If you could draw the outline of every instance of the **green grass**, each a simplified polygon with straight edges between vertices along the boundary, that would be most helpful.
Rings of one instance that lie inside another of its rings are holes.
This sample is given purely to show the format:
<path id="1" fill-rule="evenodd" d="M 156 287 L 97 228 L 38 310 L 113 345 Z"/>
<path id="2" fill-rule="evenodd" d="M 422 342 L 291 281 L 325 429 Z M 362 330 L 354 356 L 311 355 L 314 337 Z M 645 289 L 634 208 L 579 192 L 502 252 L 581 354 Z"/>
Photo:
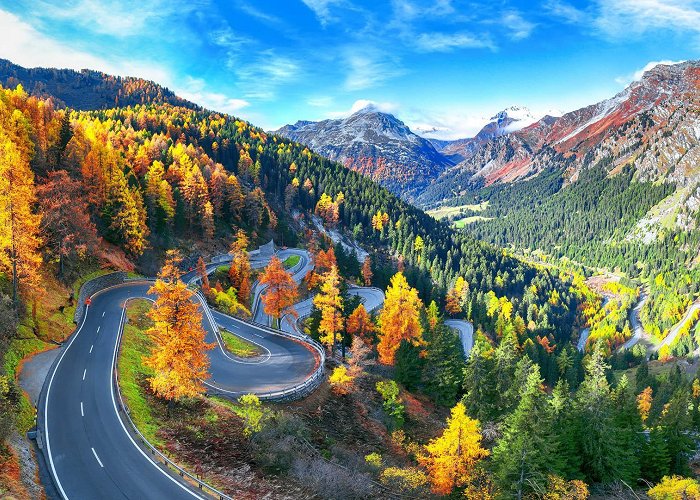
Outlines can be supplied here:
<path id="1" fill-rule="evenodd" d="M 254 344 L 233 334 L 227 330 L 221 329 L 220 332 L 226 348 L 235 355 L 241 357 L 253 357 L 261 354 L 260 348 Z"/>
<path id="2" fill-rule="evenodd" d="M 130 415 L 136 426 L 154 446 L 164 445 L 157 435 L 159 426 L 146 394 L 142 385 L 144 379 L 152 374 L 151 370 L 143 364 L 143 358 L 149 355 L 152 343 L 145 332 L 151 325 L 151 320 L 146 316 L 146 312 L 151 308 L 151 303 L 142 299 L 130 301 L 127 310 L 128 321 L 125 327 L 120 349 L 119 366 L 119 386 L 124 400 L 130 411 Z"/>
<path id="3" fill-rule="evenodd" d="M 448 217 L 455 215 L 459 215 L 463 209 L 472 211 L 476 212 L 485 210 L 488 206 L 488 201 L 478 204 L 474 204 L 455 206 L 444 206 L 431 210 L 427 211 L 427 213 L 436 219 L 440 219 Z"/>
<path id="4" fill-rule="evenodd" d="M 458 228 L 456 229 L 461 229 L 468 225 L 472 224 L 474 222 L 482 220 L 491 220 L 491 217 L 475 216 L 471 216 L 458 220 L 453 223 L 453 227 Z"/>
<path id="5" fill-rule="evenodd" d="M 300 256 L 298 255 L 292 255 L 286 259 L 283 263 L 284 267 L 288 269 L 298 264 L 300 260 Z"/>

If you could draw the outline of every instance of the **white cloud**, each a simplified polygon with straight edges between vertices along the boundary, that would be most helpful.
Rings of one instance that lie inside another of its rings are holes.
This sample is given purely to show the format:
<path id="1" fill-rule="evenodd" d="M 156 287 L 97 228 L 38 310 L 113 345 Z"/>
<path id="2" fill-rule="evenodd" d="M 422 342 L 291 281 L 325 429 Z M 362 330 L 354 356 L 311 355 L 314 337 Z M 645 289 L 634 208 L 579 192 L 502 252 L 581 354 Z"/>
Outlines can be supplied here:
<path id="1" fill-rule="evenodd" d="M 142 0 L 120 0 L 116 1 L 94 0 L 76 0 L 69 2 L 61 2 L 59 6 L 54 2 L 42 1 L 34 3 L 32 14 L 40 18 L 54 21 L 69 21 L 84 29 L 95 33 L 104 34 L 119 38 L 131 36 L 143 35 L 144 31 L 153 30 L 154 26 L 167 17 L 176 16 L 186 16 L 191 10 L 197 7 L 191 2 L 179 2 L 172 0 L 152 0 L 147 2 Z"/>
<path id="2" fill-rule="evenodd" d="M 347 66 L 347 73 L 344 85 L 345 89 L 349 91 L 354 91 L 361 90 L 377 86 L 388 80 L 404 74 L 404 70 L 398 66 L 392 57 L 381 53 L 373 52 L 360 47 L 351 47 L 346 51 L 345 58 L 345 62 Z"/>
<path id="3" fill-rule="evenodd" d="M 422 33 L 415 38 L 415 44 L 418 50 L 424 52 L 448 52 L 455 49 L 466 48 L 489 48 L 493 49 L 494 45 L 488 36 L 476 37 L 469 33 L 456 33 L 452 34 L 440 33 Z"/>
<path id="4" fill-rule="evenodd" d="M 381 102 L 365 99 L 359 99 L 354 102 L 349 110 L 335 111 L 327 113 L 327 118 L 334 118 L 334 119 L 347 117 L 359 111 L 368 107 L 371 107 L 376 110 L 381 112 L 393 114 L 399 110 L 399 106 L 397 104 L 389 102 Z"/>
<path id="5" fill-rule="evenodd" d="M 632 34 L 641 34 L 652 29 L 690 31 L 700 34 L 700 5 L 697 1 L 689 0 L 599 0 L 599 15 L 595 22 L 596 28 L 602 33 L 615 38 L 628 36 Z"/>
<path id="6" fill-rule="evenodd" d="M 637 70 L 630 74 L 617 77 L 615 81 L 621 85 L 625 86 L 635 81 L 641 80 L 645 72 L 649 71 L 658 65 L 671 65 L 680 64 L 686 61 L 681 60 L 677 61 L 669 60 L 663 60 L 661 61 L 652 61 L 648 63 L 643 67 Z"/>
<path id="7" fill-rule="evenodd" d="M 54 67 L 78 70 L 85 69 L 93 69 L 116 75 L 141 77 L 152 80 L 167 86 L 172 86 L 172 81 L 168 72 L 156 64 L 146 61 L 111 61 L 77 49 L 72 46 L 53 39 L 38 31 L 32 26 L 11 13 L 0 9 L 0 31 L 3 35 L 3 42 L 0 46 L 0 57 L 5 58 L 26 67 Z"/>
<path id="8" fill-rule="evenodd" d="M 218 111 L 230 114 L 235 114 L 242 109 L 247 107 L 251 104 L 243 99 L 231 98 L 221 93 L 208 91 L 206 87 L 206 82 L 202 79 L 187 76 L 185 81 L 185 85 L 177 92 L 180 96 L 214 111 Z"/>
<path id="9" fill-rule="evenodd" d="M 586 13 L 570 4 L 561 0 L 549 0 L 544 3 L 544 9 L 553 15 L 567 22 L 576 24 L 584 21 L 586 17 Z"/>
<path id="10" fill-rule="evenodd" d="M 337 20 L 330 14 L 330 6 L 339 3 L 338 0 L 301 0 L 309 9 L 313 11 L 321 24 L 324 27 L 331 22 Z"/>
<path id="11" fill-rule="evenodd" d="M 528 38 L 534 29 L 535 28 L 535 24 L 523 18 L 519 12 L 515 11 L 506 11 L 503 16 L 503 24 L 511 31 L 511 37 L 515 40 L 520 40 Z"/>

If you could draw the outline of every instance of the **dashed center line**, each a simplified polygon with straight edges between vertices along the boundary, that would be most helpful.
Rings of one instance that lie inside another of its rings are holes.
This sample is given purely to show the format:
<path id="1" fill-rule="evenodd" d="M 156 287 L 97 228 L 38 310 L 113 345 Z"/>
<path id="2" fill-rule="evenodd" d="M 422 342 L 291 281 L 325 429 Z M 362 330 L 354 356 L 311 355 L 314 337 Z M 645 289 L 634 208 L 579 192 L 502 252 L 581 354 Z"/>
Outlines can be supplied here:
<path id="1" fill-rule="evenodd" d="M 84 412 L 83 403 L 81 400 L 80 406 L 81 412 L 81 416 L 85 417 L 84 416 Z"/>
<path id="2" fill-rule="evenodd" d="M 96 459 L 100 466 L 100 467 L 104 468 L 104 466 L 98 456 L 94 448 L 95 447 L 91 448 L 94 455 Z"/>
<path id="3" fill-rule="evenodd" d="M 86 374 L 86 369 L 85 369 L 83 374 L 83 378 L 81 379 L 85 380 Z"/>
<path id="4" fill-rule="evenodd" d="M 94 345 L 91 345 L 89 353 L 92 353 Z"/>
<path id="5" fill-rule="evenodd" d="M 100 326 L 98 326 L 97 331 L 98 334 L 100 330 Z"/>
<path id="6" fill-rule="evenodd" d="M 107 311 L 103 311 L 102 316 L 103 318 L 105 316 L 105 312 Z"/>

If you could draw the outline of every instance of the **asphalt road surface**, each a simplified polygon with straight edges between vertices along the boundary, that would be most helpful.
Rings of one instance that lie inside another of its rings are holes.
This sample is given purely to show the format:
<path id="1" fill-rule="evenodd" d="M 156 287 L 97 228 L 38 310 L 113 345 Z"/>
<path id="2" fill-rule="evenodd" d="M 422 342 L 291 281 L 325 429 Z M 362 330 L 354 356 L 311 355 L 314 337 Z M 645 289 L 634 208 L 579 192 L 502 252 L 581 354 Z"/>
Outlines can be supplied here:
<path id="1" fill-rule="evenodd" d="M 118 398 L 112 382 L 112 372 L 117 353 L 117 341 L 126 301 L 132 298 L 150 298 L 147 292 L 152 282 L 127 282 L 95 294 L 82 323 L 63 350 L 47 377 L 44 400 L 39 415 L 50 471 L 62 496 L 71 499 L 151 499 L 202 498 L 203 494 L 161 468 L 137 445 L 118 414 Z M 223 392 L 234 396 L 250 392 L 261 393 L 293 387 L 310 376 L 318 364 L 317 354 L 300 342 L 274 334 L 248 323 L 214 312 L 203 316 L 203 325 L 207 332 L 207 341 L 217 344 L 208 354 L 211 362 L 210 379 L 205 382 L 212 392 Z M 214 329 L 214 320 L 230 331 L 259 345 L 264 354 L 252 359 L 237 358 L 224 351 Z M 295 278 L 301 279 L 310 268 L 310 261 L 305 255 L 295 267 Z M 285 258 L 285 250 L 278 256 Z"/>

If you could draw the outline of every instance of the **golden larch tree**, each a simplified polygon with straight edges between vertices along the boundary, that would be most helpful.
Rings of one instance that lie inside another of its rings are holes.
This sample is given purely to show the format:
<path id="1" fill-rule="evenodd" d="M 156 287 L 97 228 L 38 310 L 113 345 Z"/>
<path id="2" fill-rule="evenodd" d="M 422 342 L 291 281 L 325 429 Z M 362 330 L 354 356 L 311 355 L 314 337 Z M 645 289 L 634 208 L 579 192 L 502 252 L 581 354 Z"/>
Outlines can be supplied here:
<path id="1" fill-rule="evenodd" d="M 417 346 L 423 344 L 422 331 L 420 320 L 420 312 L 423 306 L 422 302 L 418 296 L 417 290 L 409 286 L 403 274 L 399 271 L 391 279 L 390 285 L 387 289 L 384 305 L 379 318 L 379 343 L 377 347 L 380 363 L 393 365 L 395 354 L 402 340 L 406 340 Z"/>
<path id="2" fill-rule="evenodd" d="M 16 110 L 9 116 L 5 116 L 8 111 L 0 101 L 0 177 L 0 270 L 12 276 L 13 301 L 17 304 L 20 292 L 37 292 L 40 279 L 39 273 L 42 261 L 40 250 L 42 241 L 39 235 L 41 216 L 34 213 L 32 208 L 36 201 L 36 193 L 33 174 L 29 166 L 29 159 L 22 145 L 16 142 L 24 142 L 20 136 L 12 137 L 7 134 L 13 130 L 4 129 L 8 124 L 11 128 L 15 122 L 24 120 L 22 113 Z"/>
<path id="3" fill-rule="evenodd" d="M 371 286 L 372 280 L 373 275 L 371 267 L 371 259 L 368 255 L 364 260 L 362 267 L 362 275 L 363 281 L 365 286 Z"/>
<path id="4" fill-rule="evenodd" d="M 363 304 L 359 304 L 353 311 L 348 318 L 346 322 L 346 330 L 350 335 L 367 344 L 371 344 L 372 340 L 372 334 L 375 330 L 375 326 L 370 315 L 369 314 Z"/>
<path id="5" fill-rule="evenodd" d="M 448 291 L 446 298 L 446 306 L 445 308 L 448 313 L 454 315 L 462 312 L 464 303 L 468 289 L 468 284 L 461 276 L 456 279 L 454 286 Z"/>
<path id="6" fill-rule="evenodd" d="M 652 393 L 653 391 L 651 387 L 646 387 L 637 397 L 637 405 L 639 413 L 641 419 L 643 424 L 646 424 L 651 408 L 653 402 L 653 398 Z"/>
<path id="7" fill-rule="evenodd" d="M 229 252 L 232 256 L 232 261 L 229 273 L 229 278 L 233 287 L 237 290 L 237 295 L 238 299 L 242 304 L 247 305 L 249 301 L 251 290 L 251 268 L 247 250 L 249 241 L 244 231 L 239 229 Z"/>
<path id="8" fill-rule="evenodd" d="M 293 306 L 296 302 L 298 297 L 298 287 L 292 276 L 285 270 L 281 262 L 277 256 L 273 256 L 260 279 L 260 283 L 267 286 L 262 298 L 265 313 L 273 317 L 278 321 L 285 314 L 291 314 L 296 317 L 298 315 Z"/>
<path id="9" fill-rule="evenodd" d="M 340 280 L 337 267 L 333 265 L 329 272 L 324 275 L 320 292 L 313 299 L 314 305 L 321 311 L 321 318 L 319 326 L 319 330 L 320 336 L 319 340 L 333 352 L 337 342 L 342 340 L 343 320 L 343 303 L 339 288 Z"/>
<path id="10" fill-rule="evenodd" d="M 150 288 L 148 293 L 156 295 L 155 303 L 148 315 L 155 323 L 147 332 L 153 344 L 150 356 L 144 360 L 145 365 L 152 369 L 154 374 L 149 380 L 150 386 L 156 395 L 168 400 L 176 400 L 186 397 L 195 397 L 204 391 L 202 380 L 207 377 L 209 361 L 204 351 L 213 347 L 205 342 L 206 333 L 202 325 L 202 314 L 197 303 L 192 300 L 194 292 L 180 279 L 182 274 L 179 268 L 180 257 L 177 251 L 170 250 L 167 254 L 165 263 L 158 276 L 156 283 Z"/>
<path id="11" fill-rule="evenodd" d="M 489 452 L 480 446 L 482 438 L 478 420 L 471 419 L 467 414 L 465 405 L 461 402 L 451 409 L 451 414 L 448 418 L 446 427 L 441 436 L 434 439 L 424 446 L 425 453 L 419 456 L 419 462 L 427 469 L 432 491 L 440 495 L 449 495 L 454 488 L 468 485 L 474 473 L 474 468 L 478 461 L 488 456 Z"/>

